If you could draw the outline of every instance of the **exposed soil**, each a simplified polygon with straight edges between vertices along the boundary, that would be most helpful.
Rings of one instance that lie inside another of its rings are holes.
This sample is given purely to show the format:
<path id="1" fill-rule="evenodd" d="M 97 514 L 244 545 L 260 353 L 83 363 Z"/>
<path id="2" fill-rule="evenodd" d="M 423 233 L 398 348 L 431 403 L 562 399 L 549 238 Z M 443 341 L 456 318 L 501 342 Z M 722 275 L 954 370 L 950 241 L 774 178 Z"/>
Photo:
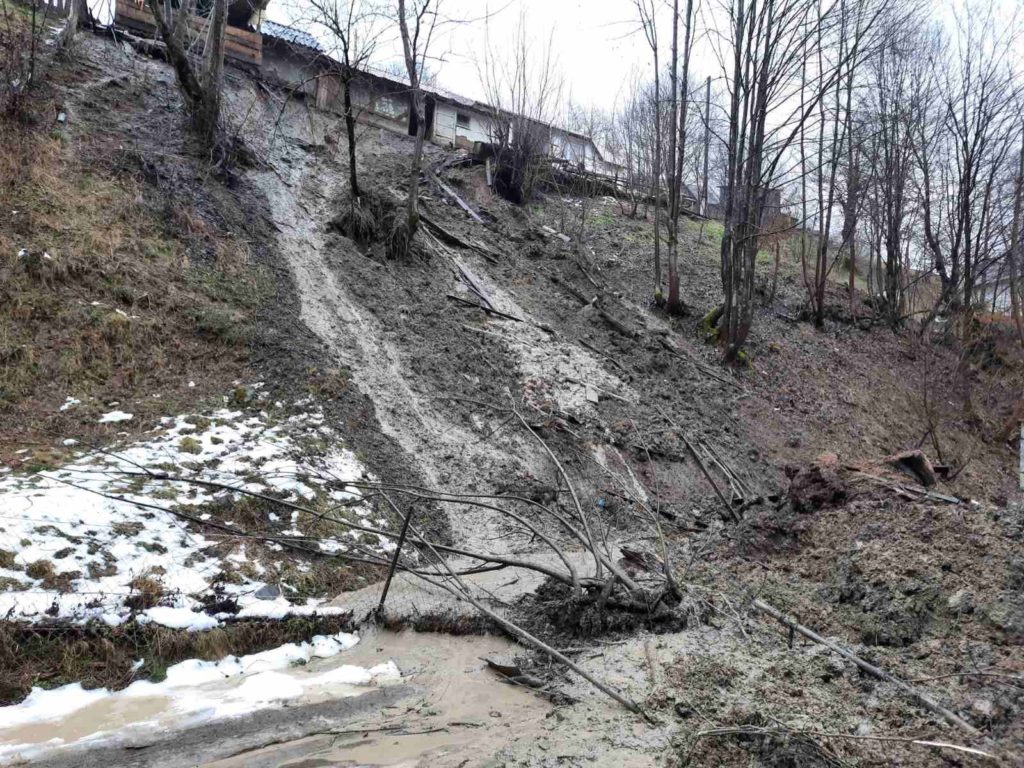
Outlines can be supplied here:
<path id="1" fill-rule="evenodd" d="M 912 739 L 970 744 L 1013 762 L 1024 749 L 1024 562 L 1020 558 L 1024 516 L 1014 451 L 1001 435 L 1024 382 L 1019 356 L 1000 341 L 999 328 L 979 322 L 970 345 L 844 320 L 846 295 L 836 288 L 824 330 L 795 320 L 803 306 L 797 265 L 786 261 L 775 300 L 758 311 L 747 369 L 723 370 L 698 321 L 719 302 L 716 225 L 690 222 L 683 251 L 683 295 L 692 315 L 672 319 L 649 307 L 651 223 L 627 217 L 612 199 L 591 200 L 587 235 L 578 248 L 540 230 L 572 231 L 581 207 L 554 194 L 520 208 L 489 194 L 478 167 L 449 168 L 445 177 L 489 223 L 475 224 L 436 187 L 423 185 L 425 214 L 475 249 L 425 241 L 409 262 L 386 261 L 382 244 L 358 246 L 333 228 L 347 178 L 339 121 L 232 74 L 229 110 L 257 161 L 227 177 L 202 180 L 218 228 L 245 228 L 259 244 L 252 257 L 273 275 L 274 294 L 256 313 L 259 336 L 248 362 L 272 387 L 312 394 L 377 477 L 457 493 L 509 493 L 570 510 L 568 494 L 543 445 L 515 418 L 514 407 L 557 456 L 606 538 L 623 553 L 625 567 L 641 572 L 662 555 L 641 503 L 657 510 L 681 584 L 681 601 L 663 608 L 669 615 L 572 605 L 550 584 L 519 606 L 531 627 L 570 651 L 584 668 L 641 702 L 658 723 L 646 724 L 539 657 L 521 663 L 582 703 L 556 709 L 543 721 L 511 729 L 492 717 L 472 741 L 471 763 L 493 759 L 516 765 L 821 765 L 975 765 L 983 761 L 955 749 L 913 744 Z M 173 191 L 199 160 L 165 143 L 180 121 L 169 69 L 133 56 L 129 82 L 145 94 L 151 128 L 134 120 L 141 103 L 124 102 L 123 116 L 106 123 L 113 135 L 136 134 L 140 154 L 176 168 L 147 175 L 147 184 Z M 954 731 L 892 686 L 865 676 L 820 646 L 787 640 L 785 629 L 749 610 L 756 595 L 904 680 L 914 680 L 983 731 L 983 740 Z M 537 557 L 543 545 L 493 515 L 451 503 L 422 507 L 423 526 L 467 548 Z M 360 177 L 381 196 L 401 195 L 411 144 L 407 138 L 366 128 L 358 145 Z M 411 746 L 376 737 L 348 745 L 361 757 L 319 744 L 324 765 L 360 760 L 430 766 L 448 737 L 421 738 Z M 931 489 L 959 503 L 899 490 L 911 477 L 878 473 L 878 460 L 918 446 L 952 473 Z M 749 503 L 734 522 L 689 454 L 683 437 L 706 447 L 744 488 Z M 125 55 L 103 40 L 87 40 L 85 77 L 102 83 Z M 447 297 L 475 300 L 459 270 L 486 292 L 495 308 L 522 321 L 492 317 Z M 571 539 L 553 525 L 543 531 L 562 544 Z M 84 113 L 69 100 L 72 127 Z M 445 158 L 430 147 L 428 163 Z"/>

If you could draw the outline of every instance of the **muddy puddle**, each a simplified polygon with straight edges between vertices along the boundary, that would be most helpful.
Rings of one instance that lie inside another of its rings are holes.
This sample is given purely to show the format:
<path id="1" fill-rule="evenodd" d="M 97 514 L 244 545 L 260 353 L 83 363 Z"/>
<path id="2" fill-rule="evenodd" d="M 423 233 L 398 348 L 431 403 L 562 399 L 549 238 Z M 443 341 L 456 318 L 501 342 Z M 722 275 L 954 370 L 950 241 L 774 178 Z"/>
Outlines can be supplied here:
<path id="1" fill-rule="evenodd" d="M 400 683 L 397 674 L 372 678 L 363 670 L 366 680 L 355 683 L 357 673 L 347 654 L 327 660 L 316 660 L 280 671 L 256 672 L 198 684 L 165 688 L 159 684 L 147 685 L 140 691 L 133 688 L 101 696 L 99 692 L 72 692 L 87 702 L 64 713 L 54 710 L 49 718 L 45 711 L 26 722 L 5 727 L 0 722 L 0 765 L 98 746 L 130 744 L 136 746 L 150 744 L 155 736 L 187 731 L 194 727 L 244 716 L 252 712 L 283 707 L 299 707 L 337 699 L 358 697 L 379 687 Z"/>
<path id="2" fill-rule="evenodd" d="M 404 684 L 410 684 L 415 691 L 407 698 L 353 722 L 339 725 L 336 731 L 274 745 L 206 764 L 207 768 L 249 768 L 333 766 L 453 766 L 485 764 L 515 742 L 538 732 L 553 707 L 531 691 L 502 683 L 487 668 L 483 658 L 510 661 L 518 648 L 497 637 L 428 635 L 407 631 L 401 633 L 383 632 L 367 636 L 346 656 L 349 664 L 368 665 L 384 657 L 394 660 L 402 671 Z"/>

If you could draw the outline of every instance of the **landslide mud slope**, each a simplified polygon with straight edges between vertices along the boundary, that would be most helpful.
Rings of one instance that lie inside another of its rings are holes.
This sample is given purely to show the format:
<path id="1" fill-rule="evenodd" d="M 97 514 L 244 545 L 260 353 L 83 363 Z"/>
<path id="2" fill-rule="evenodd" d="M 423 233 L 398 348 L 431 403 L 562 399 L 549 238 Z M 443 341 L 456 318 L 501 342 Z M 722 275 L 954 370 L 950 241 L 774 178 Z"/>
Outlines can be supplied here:
<path id="1" fill-rule="evenodd" d="M 519 593 L 514 571 L 499 586 L 518 619 L 571 653 L 582 667 L 643 703 L 658 723 L 644 723 L 541 659 L 526 656 L 521 663 L 580 703 L 524 707 L 513 729 L 488 712 L 469 726 L 441 723 L 436 713 L 401 721 L 407 731 L 449 728 L 450 735 L 399 733 L 375 758 L 382 764 L 441 764 L 435 751 L 453 741 L 452 763 L 654 765 L 689 755 L 694 765 L 890 765 L 983 764 L 965 752 L 911 744 L 912 740 L 968 741 L 889 685 L 865 677 L 816 645 L 788 642 L 784 631 L 748 611 L 751 598 L 759 595 L 900 677 L 915 680 L 984 730 L 989 741 L 974 746 L 1010 754 L 1022 747 L 1021 499 L 1014 489 L 1013 454 L 992 437 L 1008 413 L 1021 372 L 988 361 L 967 371 L 972 390 L 965 393 L 960 350 L 945 346 L 917 348 L 909 336 L 834 321 L 822 333 L 793 321 L 801 298 L 796 275 L 784 275 L 776 304 L 762 306 L 751 342 L 752 368 L 735 372 L 717 367 L 716 350 L 703 344 L 696 319 L 719 301 L 713 228 L 688 230 L 683 293 L 695 314 L 669 319 L 648 307 L 650 224 L 624 216 L 615 200 L 592 201 L 587 239 L 578 250 L 542 229 L 561 230 L 581 210 L 577 202 L 553 194 L 522 210 L 490 196 L 478 169 L 449 168 L 445 177 L 488 221 L 486 228 L 470 220 L 434 186 L 423 184 L 425 215 L 474 248 L 431 244 L 406 263 L 386 261 L 380 245 L 360 247 L 333 229 L 347 179 L 340 121 L 232 72 L 228 89 L 231 114 L 256 159 L 227 179 L 205 180 L 228 199 L 248 201 L 254 234 L 279 292 L 259 310 L 267 344 L 254 346 L 251 362 L 269 384 L 313 397 L 359 459 L 384 481 L 459 494 L 513 494 L 568 506 L 564 485 L 544 447 L 513 417 L 518 410 L 558 458 L 614 551 L 660 552 L 659 543 L 639 502 L 657 510 L 687 597 L 671 627 L 575 612 L 563 594 L 542 585 L 534 596 Z M 839 453 L 839 464 L 868 461 L 921 443 L 921 366 L 928 360 L 938 442 L 952 459 L 969 466 L 941 491 L 965 498 L 955 505 L 907 497 L 841 474 L 799 512 L 784 497 L 790 482 L 821 452 Z M 126 100 L 107 130 L 128 137 L 142 114 L 154 122 L 137 140 L 167 178 L 181 168 L 160 151 L 158 138 L 181 124 L 169 70 L 157 62 L 134 58 L 130 80 L 145 84 L 150 101 Z M 501 518 L 449 502 L 419 507 L 424 525 L 468 549 L 540 558 L 541 544 Z M 361 177 L 381 194 L 402 196 L 409 139 L 367 128 L 358 146 Z M 761 500 L 733 521 L 688 451 L 683 437 L 700 448 L 722 486 Z M 122 54 L 107 42 L 92 40 L 87 78 L 97 87 L 123 68 Z M 424 676 L 426 706 L 469 673 L 478 683 L 482 661 Z M 398 665 L 444 651 L 446 641 L 420 635 L 399 642 Z M 288 729 L 290 755 L 344 765 L 353 755 L 326 744 L 296 745 Z M 468 283 L 473 281 L 509 319 L 483 313 L 448 297 L 475 300 Z M 430 147 L 428 163 L 447 159 Z M 588 299 L 600 293 L 603 315 Z M 467 726 L 487 737 L 465 739 Z M 544 530 L 570 547 L 562 531 Z"/>

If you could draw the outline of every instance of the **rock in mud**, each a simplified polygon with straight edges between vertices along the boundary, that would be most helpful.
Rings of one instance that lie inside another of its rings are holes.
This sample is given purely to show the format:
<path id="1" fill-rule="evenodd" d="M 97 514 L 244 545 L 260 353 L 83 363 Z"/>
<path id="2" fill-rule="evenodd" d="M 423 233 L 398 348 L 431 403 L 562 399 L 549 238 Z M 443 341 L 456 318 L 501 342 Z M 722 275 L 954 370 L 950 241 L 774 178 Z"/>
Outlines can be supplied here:
<path id="1" fill-rule="evenodd" d="M 948 598 L 947 606 L 952 613 L 959 614 L 968 614 L 973 612 L 975 607 L 975 600 L 973 594 L 966 589 L 960 589 Z"/>
<path id="2" fill-rule="evenodd" d="M 255 598 L 262 600 L 274 600 L 281 596 L 281 590 L 277 585 L 266 584 L 255 593 Z"/>
<path id="3" fill-rule="evenodd" d="M 1016 590 L 1004 590 L 996 598 L 984 606 L 983 611 L 986 618 L 993 624 L 1014 637 L 1024 637 L 1024 594 Z"/>

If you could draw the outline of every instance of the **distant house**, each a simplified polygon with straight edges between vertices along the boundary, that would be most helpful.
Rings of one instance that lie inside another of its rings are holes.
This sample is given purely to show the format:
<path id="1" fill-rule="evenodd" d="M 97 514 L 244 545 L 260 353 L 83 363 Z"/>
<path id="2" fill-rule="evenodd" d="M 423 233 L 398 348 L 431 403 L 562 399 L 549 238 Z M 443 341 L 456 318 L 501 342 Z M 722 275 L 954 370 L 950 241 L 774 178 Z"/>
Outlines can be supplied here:
<path id="1" fill-rule="evenodd" d="M 435 103 L 434 118 L 430 132 L 430 139 L 442 147 L 471 149 L 479 143 L 490 143 L 496 140 L 493 110 L 487 105 L 446 92 L 438 91 L 429 95 Z"/>
<path id="2" fill-rule="evenodd" d="M 1012 303 L 1010 292 L 1010 283 L 1009 276 L 1004 274 L 1005 262 L 998 265 L 992 265 L 983 273 L 975 286 L 975 302 L 982 311 L 1007 312 L 1011 309 Z"/>
<path id="3" fill-rule="evenodd" d="M 425 102 L 426 138 L 439 146 L 469 150 L 499 141 L 499 124 L 514 122 L 516 116 L 499 108 L 432 86 L 423 88 Z M 364 123 L 414 136 L 417 129 L 408 80 L 400 75 L 364 68 L 353 77 L 353 102 L 359 109 L 358 119 Z M 592 139 L 585 135 L 556 126 L 530 121 L 548 131 L 550 156 L 591 172 L 610 177 L 625 177 L 625 168 L 606 160 Z M 317 103 L 320 108 L 338 113 L 343 111 L 340 71 L 322 76 L 317 94 Z"/>
<path id="4" fill-rule="evenodd" d="M 230 63 L 255 66 L 267 80 L 314 100 L 318 108 L 339 114 L 343 113 L 342 64 L 329 55 L 316 38 L 307 32 L 262 18 L 269 0 L 230 0 L 224 52 Z M 498 141 L 498 123 L 510 123 L 516 116 L 498 108 L 434 87 L 424 87 L 425 107 L 425 136 L 429 141 L 447 148 L 473 149 Z M 414 136 L 418 129 L 408 80 L 401 75 L 366 67 L 353 74 L 351 95 L 360 123 Z M 531 121 L 550 133 L 549 152 L 553 159 L 618 182 L 626 177 L 625 168 L 605 158 L 591 137 L 556 126 Z M 155 37 L 155 22 L 144 0 L 116 0 L 115 24 Z M 202 13 L 191 18 L 192 44 L 201 46 L 207 19 Z"/>
<path id="5" fill-rule="evenodd" d="M 782 190 L 776 187 L 767 189 L 760 187 L 756 194 L 764 194 L 764 203 L 761 219 L 761 229 L 765 232 L 778 232 L 793 228 L 796 224 L 796 220 L 785 211 L 781 198 Z M 712 218 L 725 219 L 725 202 L 728 195 L 728 187 L 722 184 L 719 188 L 718 202 L 708 202 L 708 216 Z"/>
<path id="6" fill-rule="evenodd" d="M 624 166 L 606 158 L 591 137 L 584 134 L 555 126 L 550 126 L 551 134 L 551 154 L 553 158 L 566 161 L 588 172 L 613 179 L 626 179 L 626 170 Z"/>

